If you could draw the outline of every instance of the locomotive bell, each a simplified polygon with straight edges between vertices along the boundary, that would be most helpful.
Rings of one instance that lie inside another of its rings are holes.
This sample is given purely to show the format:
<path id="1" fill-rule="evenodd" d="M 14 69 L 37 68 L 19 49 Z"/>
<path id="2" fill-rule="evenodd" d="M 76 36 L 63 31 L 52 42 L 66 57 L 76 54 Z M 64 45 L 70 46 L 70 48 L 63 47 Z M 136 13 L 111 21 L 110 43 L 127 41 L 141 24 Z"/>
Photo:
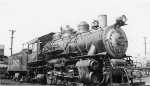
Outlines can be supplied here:
<path id="1" fill-rule="evenodd" d="M 82 33 L 90 31 L 89 30 L 89 24 L 87 22 L 83 21 L 81 21 L 78 26 L 78 33 Z"/>
<path id="2" fill-rule="evenodd" d="M 99 22 L 97 20 L 93 20 L 93 22 L 91 24 L 92 29 L 97 30 L 98 28 L 96 27 L 99 27 Z"/>

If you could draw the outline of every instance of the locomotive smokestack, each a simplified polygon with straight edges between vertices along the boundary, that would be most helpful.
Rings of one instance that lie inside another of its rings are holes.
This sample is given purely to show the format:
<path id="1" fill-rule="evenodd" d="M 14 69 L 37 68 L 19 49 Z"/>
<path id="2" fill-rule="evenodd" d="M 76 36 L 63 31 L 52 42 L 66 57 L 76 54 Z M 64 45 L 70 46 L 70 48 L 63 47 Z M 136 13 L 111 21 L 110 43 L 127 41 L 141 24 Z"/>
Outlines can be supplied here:
<path id="1" fill-rule="evenodd" d="M 107 27 L 107 15 L 99 15 L 98 18 L 99 23 L 99 27 L 103 28 L 106 27 Z"/>

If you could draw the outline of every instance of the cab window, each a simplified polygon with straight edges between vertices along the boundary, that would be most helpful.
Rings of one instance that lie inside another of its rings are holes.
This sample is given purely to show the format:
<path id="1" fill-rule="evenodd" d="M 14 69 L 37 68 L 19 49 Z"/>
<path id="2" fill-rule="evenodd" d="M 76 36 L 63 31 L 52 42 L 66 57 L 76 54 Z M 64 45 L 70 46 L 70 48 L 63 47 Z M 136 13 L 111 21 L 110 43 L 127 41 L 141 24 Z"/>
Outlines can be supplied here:
<path id="1" fill-rule="evenodd" d="M 30 50 L 32 50 L 32 44 L 30 44 L 29 47 Z"/>
<path id="2" fill-rule="evenodd" d="M 37 51 L 37 43 L 33 43 L 35 44 L 31 44 L 33 45 L 32 50 L 33 52 Z"/>

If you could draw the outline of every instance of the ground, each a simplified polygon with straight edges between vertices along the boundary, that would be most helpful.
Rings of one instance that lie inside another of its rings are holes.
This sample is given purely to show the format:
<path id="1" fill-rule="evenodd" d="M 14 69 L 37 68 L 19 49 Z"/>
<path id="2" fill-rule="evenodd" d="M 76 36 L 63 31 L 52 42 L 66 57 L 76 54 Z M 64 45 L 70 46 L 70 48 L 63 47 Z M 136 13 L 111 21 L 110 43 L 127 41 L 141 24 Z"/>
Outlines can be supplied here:
<path id="1" fill-rule="evenodd" d="M 20 85 L 29 86 L 33 85 L 36 86 L 34 85 L 39 86 L 44 86 L 42 84 L 36 83 L 26 83 L 16 82 L 15 80 L 15 82 L 10 79 L 0 79 L 0 86 L 14 86 L 12 85 L 17 86 L 15 85 L 20 86 Z M 144 76 L 144 77 L 140 79 L 141 78 L 137 78 L 133 80 L 133 83 L 135 83 L 130 86 L 150 86 L 150 76 Z M 55 86 L 53 85 L 46 85 L 49 86 Z"/>

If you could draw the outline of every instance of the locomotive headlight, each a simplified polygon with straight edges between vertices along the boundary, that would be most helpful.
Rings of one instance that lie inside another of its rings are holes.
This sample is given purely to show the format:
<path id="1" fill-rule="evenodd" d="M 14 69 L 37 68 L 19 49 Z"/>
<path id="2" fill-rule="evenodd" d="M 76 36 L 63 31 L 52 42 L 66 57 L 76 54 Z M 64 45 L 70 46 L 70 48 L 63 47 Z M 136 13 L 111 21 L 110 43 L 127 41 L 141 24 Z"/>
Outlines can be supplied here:
<path id="1" fill-rule="evenodd" d="M 124 23 L 128 20 L 127 19 L 125 15 L 122 15 L 122 20 Z"/>
<path id="2" fill-rule="evenodd" d="M 93 61 L 93 59 L 90 63 L 90 68 L 94 70 L 98 69 L 99 65 L 100 64 L 96 61 Z"/>
<path id="3" fill-rule="evenodd" d="M 120 26 L 127 25 L 125 23 L 127 20 L 126 16 L 124 15 L 121 16 L 116 18 L 116 24 L 114 25 L 118 25 Z"/>

